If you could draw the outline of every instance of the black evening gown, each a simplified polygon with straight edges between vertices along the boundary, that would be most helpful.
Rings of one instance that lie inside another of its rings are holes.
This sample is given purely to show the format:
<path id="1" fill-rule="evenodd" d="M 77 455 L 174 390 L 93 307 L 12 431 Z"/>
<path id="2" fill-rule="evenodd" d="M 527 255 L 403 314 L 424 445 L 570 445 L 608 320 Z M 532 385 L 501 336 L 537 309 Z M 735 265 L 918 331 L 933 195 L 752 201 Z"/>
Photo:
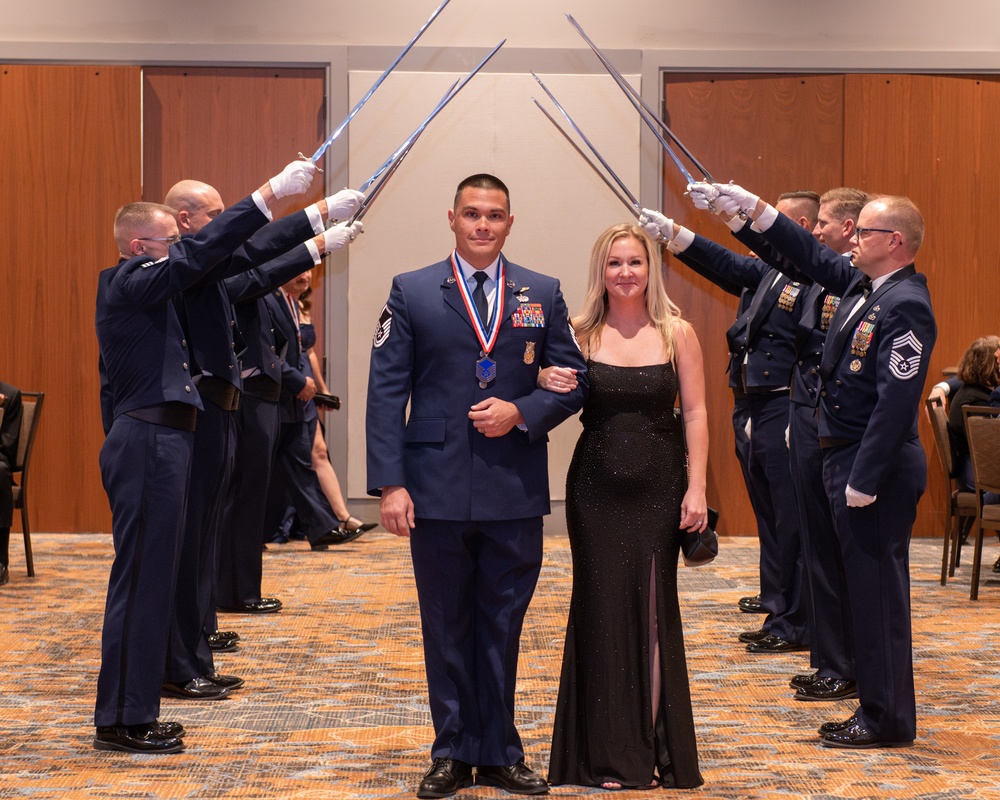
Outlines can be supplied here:
<path id="1" fill-rule="evenodd" d="M 582 415 L 583 429 L 567 477 L 567 515 L 573 565 L 573 586 L 554 727 L 549 777 L 550 783 L 595 786 L 614 781 L 625 787 L 648 786 L 657 773 L 663 785 L 690 788 L 701 785 L 677 591 L 680 508 L 687 483 L 682 431 L 673 411 L 677 392 L 677 376 L 671 364 L 636 367 L 620 367 L 589 361 L 590 394 Z M 651 712 L 650 589 L 656 592 L 656 627 L 660 652 L 661 697 L 655 726 Z"/>

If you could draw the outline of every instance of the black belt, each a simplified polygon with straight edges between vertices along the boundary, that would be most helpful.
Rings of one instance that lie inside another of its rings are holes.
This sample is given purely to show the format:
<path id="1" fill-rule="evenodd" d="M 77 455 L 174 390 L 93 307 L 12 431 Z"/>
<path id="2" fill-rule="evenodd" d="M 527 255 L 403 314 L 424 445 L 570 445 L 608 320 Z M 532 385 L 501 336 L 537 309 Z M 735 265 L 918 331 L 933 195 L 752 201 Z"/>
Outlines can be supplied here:
<path id="1" fill-rule="evenodd" d="M 177 401 L 172 401 L 160 404 L 139 408 L 124 413 L 129 416 L 148 423 L 165 426 L 184 431 L 195 432 L 197 417 L 197 408 L 191 405 Z"/>
<path id="2" fill-rule="evenodd" d="M 202 398 L 210 401 L 224 411 L 234 411 L 238 408 L 240 392 L 234 385 L 220 378 L 212 376 L 202 376 L 197 384 L 199 393 Z"/>
<path id="3" fill-rule="evenodd" d="M 275 403 L 279 401 L 281 393 L 281 385 L 265 375 L 257 375 L 243 379 L 243 393 L 247 395 L 266 402 Z"/>
<path id="4" fill-rule="evenodd" d="M 838 437 L 819 437 L 819 444 L 822 449 L 827 449 L 851 445 L 856 443 L 856 440 Z"/>

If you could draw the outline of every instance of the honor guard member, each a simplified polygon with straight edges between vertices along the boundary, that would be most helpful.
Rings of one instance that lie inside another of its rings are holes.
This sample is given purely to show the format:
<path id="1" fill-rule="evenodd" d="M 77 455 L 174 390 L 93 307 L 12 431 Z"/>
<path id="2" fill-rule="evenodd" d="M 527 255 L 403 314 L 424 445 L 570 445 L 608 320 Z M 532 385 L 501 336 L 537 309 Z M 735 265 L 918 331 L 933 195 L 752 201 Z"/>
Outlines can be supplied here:
<path id="1" fill-rule="evenodd" d="M 363 196 L 355 190 L 344 190 L 277 222 L 285 223 L 280 229 L 270 225 L 263 233 L 281 233 L 287 243 L 298 243 L 314 232 L 316 238 L 299 245 L 263 267 L 227 279 L 225 285 L 230 298 L 235 305 L 237 325 L 247 346 L 242 358 L 243 393 L 237 415 L 237 435 L 235 465 L 226 500 L 222 526 L 217 589 L 217 605 L 232 613 L 268 613 L 281 608 L 280 600 L 262 597 L 262 546 L 266 505 L 280 428 L 279 407 L 283 372 L 291 369 L 283 359 L 288 343 L 273 321 L 265 298 L 290 279 L 319 263 L 321 253 L 331 253 L 348 245 L 362 230 L 362 223 L 336 224 L 324 230 L 324 224 L 352 218 Z"/>
<path id="2" fill-rule="evenodd" d="M 771 536 L 760 540 L 760 565 L 761 607 L 768 615 L 760 629 L 738 635 L 750 653 L 775 653 L 808 650 L 808 593 L 802 557 L 802 535 L 794 494 L 788 491 L 791 473 L 786 434 L 790 414 L 789 397 L 795 357 L 795 332 L 802 314 L 801 297 L 809 290 L 811 281 L 794 279 L 759 258 L 741 256 L 676 224 L 656 211 L 643 210 L 649 226 L 669 241 L 667 248 L 685 264 L 698 263 L 710 276 L 754 290 L 754 297 L 743 317 L 726 332 L 731 354 L 730 368 L 739 370 L 749 413 L 749 477 L 766 523 L 761 530 Z M 813 192 L 782 193 L 778 208 L 805 231 L 814 228 L 819 197 Z"/>
<path id="3" fill-rule="evenodd" d="M 833 525 L 832 513 L 824 485 L 816 410 L 820 395 L 819 370 L 829 327 L 841 297 L 815 282 L 802 300 L 803 308 L 795 343 L 797 359 L 792 382 L 789 442 L 793 481 L 803 534 L 805 563 L 811 598 L 809 618 L 812 674 L 794 675 L 790 682 L 797 700 L 824 701 L 857 697 L 854 657 L 843 563 Z M 861 190 L 842 186 L 822 194 L 814 236 L 822 244 L 849 261 L 858 216 L 870 197 Z M 757 253 L 767 253 L 767 258 L 790 274 L 798 274 L 799 270 L 773 248 L 771 244 L 747 223 L 734 235 Z"/>
<path id="4" fill-rule="evenodd" d="M 305 217 L 305 211 L 268 224 L 205 277 L 175 300 L 188 337 L 193 376 L 204 405 L 196 425 L 192 472 L 163 691 L 165 695 L 190 699 L 217 699 L 244 685 L 241 678 L 216 673 L 208 636 L 216 631 L 215 601 L 219 538 L 223 506 L 233 468 L 236 439 L 236 415 L 242 388 L 240 358 L 246 346 L 235 321 L 234 308 L 223 279 L 242 274 L 299 244 L 281 232 L 299 226 L 294 217 Z M 194 235 L 225 209 L 221 197 L 213 187 L 198 181 L 184 180 L 172 186 L 164 203 L 175 210 L 181 237 Z M 307 232 L 317 259 L 325 239 L 310 228 Z M 314 210 L 319 231 L 323 231 L 323 218 Z"/>
<path id="5" fill-rule="evenodd" d="M 859 748 L 909 746 L 916 736 L 909 581 L 909 545 L 917 504 L 926 484 L 926 458 L 917 433 L 918 408 L 937 331 L 924 274 L 915 272 L 914 259 L 925 235 L 922 214 L 908 197 L 884 196 L 872 200 L 861 210 L 853 241 L 853 269 L 846 260 L 795 230 L 768 205 L 741 187 L 715 184 L 715 203 L 731 214 L 743 210 L 772 245 L 842 299 L 830 325 L 820 369 L 819 433 L 825 483 L 844 563 L 860 706 L 846 721 L 827 723 L 820 727 L 821 743 L 828 747 Z"/>
<path id="6" fill-rule="evenodd" d="M 183 750 L 182 725 L 157 722 L 166 661 L 168 636 L 183 536 L 197 413 L 203 406 L 191 373 L 190 349 L 173 299 L 202 279 L 271 217 L 270 205 L 279 198 L 307 191 L 316 168 L 310 161 L 298 161 L 218 217 L 197 236 L 181 240 L 172 209 L 157 204 L 135 203 L 124 206 L 115 217 L 114 236 L 122 258 L 118 265 L 100 273 L 96 309 L 96 325 L 100 354 L 102 419 L 106 437 L 100 456 L 103 483 L 111 506 L 115 557 L 110 574 L 102 638 L 102 659 L 97 688 L 95 749 L 164 754 Z"/>
<path id="7" fill-rule="evenodd" d="M 444 797 L 473 784 L 488 785 L 523 794 L 547 793 L 549 785 L 524 764 L 524 751 L 515 724 L 515 684 L 522 622 L 539 574 L 542 557 L 542 516 L 550 512 L 546 433 L 582 407 L 588 387 L 585 362 L 570 328 L 567 309 L 557 280 L 509 262 L 500 252 L 513 224 L 507 187 L 495 176 L 478 173 L 460 182 L 448 219 L 456 240 L 455 252 L 438 264 L 396 276 L 376 329 L 371 357 L 366 428 L 369 494 L 381 495 L 380 518 L 386 530 L 409 539 L 420 608 L 430 706 L 436 736 L 430 752 L 434 763 L 419 785 L 417 797 Z M 566 395 L 547 391 L 535 385 L 539 369 L 555 364 L 577 370 L 578 387 Z"/>
<path id="8" fill-rule="evenodd" d="M 22 401 L 20 389 L 0 380 L 0 586 L 9 582 L 9 538 L 13 515 L 13 485 L 12 470 L 17 460 L 17 454 L 22 418 Z"/>

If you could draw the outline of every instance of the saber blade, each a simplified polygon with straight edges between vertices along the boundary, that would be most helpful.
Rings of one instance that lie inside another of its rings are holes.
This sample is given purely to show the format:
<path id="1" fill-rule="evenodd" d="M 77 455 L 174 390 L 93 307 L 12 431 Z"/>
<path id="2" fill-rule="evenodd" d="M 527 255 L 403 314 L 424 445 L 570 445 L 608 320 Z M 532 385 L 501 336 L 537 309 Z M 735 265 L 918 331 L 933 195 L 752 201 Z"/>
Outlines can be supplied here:
<path id="1" fill-rule="evenodd" d="M 448 4 L 450 0 L 443 1 L 394 60 L 375 82 L 344 119 L 310 158 L 313 163 L 317 163 L 333 143 L 388 76 L 400 62 L 426 30 Z"/>

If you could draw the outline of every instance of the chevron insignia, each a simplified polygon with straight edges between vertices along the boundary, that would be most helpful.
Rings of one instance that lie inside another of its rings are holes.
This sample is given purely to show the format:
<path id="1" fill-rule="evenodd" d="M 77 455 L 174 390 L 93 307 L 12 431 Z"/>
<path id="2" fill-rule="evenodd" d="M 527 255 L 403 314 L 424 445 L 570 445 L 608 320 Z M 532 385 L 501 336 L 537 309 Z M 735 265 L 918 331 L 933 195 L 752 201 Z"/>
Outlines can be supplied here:
<path id="1" fill-rule="evenodd" d="M 912 330 L 893 340 L 889 366 L 891 374 L 899 380 L 910 380 L 918 375 L 923 346 Z"/>

